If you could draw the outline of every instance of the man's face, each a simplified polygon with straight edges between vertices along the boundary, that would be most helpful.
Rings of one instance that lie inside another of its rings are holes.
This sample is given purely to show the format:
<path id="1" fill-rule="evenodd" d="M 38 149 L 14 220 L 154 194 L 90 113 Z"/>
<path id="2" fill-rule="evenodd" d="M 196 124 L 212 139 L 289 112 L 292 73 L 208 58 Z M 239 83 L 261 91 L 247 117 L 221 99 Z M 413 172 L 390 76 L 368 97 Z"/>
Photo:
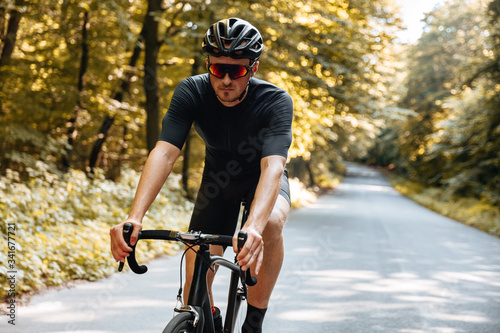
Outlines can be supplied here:
<path id="1" fill-rule="evenodd" d="M 213 75 L 209 75 L 211 84 L 218 98 L 223 105 L 229 107 L 235 106 L 241 102 L 240 97 L 245 90 L 252 75 L 257 71 L 258 63 L 253 66 L 251 73 L 250 71 L 246 76 L 236 79 L 231 79 L 228 73 L 225 73 L 224 78 L 218 78 Z M 222 57 L 216 57 L 210 56 L 207 60 L 207 69 L 209 64 L 221 64 L 238 65 L 249 66 L 250 63 L 249 59 L 235 59 L 228 57 L 220 56 Z"/>

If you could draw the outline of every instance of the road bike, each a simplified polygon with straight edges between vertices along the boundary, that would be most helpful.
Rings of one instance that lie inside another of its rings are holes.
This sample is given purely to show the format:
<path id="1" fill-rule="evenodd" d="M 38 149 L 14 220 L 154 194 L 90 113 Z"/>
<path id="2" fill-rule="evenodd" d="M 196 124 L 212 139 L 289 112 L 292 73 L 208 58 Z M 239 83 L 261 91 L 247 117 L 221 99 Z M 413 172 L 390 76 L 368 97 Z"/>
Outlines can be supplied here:
<path id="1" fill-rule="evenodd" d="M 210 245 L 218 245 L 226 247 L 232 247 L 232 236 L 209 234 L 204 234 L 195 231 L 185 232 L 166 230 L 142 230 L 139 234 L 138 240 L 134 246 L 130 246 L 130 237 L 133 227 L 131 223 L 124 224 L 123 234 L 127 243 L 133 250 L 126 259 L 133 273 L 144 274 L 147 270 L 147 266 L 136 263 L 135 248 L 139 240 L 161 240 L 182 242 L 186 245 L 186 251 L 195 251 L 196 255 L 193 278 L 186 305 L 182 305 L 181 290 L 177 297 L 181 305 L 173 310 L 177 313 L 166 326 L 162 333 L 216 333 L 214 319 L 207 282 L 207 274 L 209 270 L 215 271 L 215 265 L 231 270 L 227 306 L 223 328 L 223 333 L 234 333 L 241 302 L 247 299 L 247 286 L 252 286 L 257 283 L 257 279 L 251 275 L 250 270 L 242 271 L 235 257 L 234 262 L 220 256 L 209 253 Z M 238 234 L 238 248 L 242 249 L 247 237 L 247 233 L 241 230 Z M 123 270 L 123 263 L 120 263 L 119 271 Z"/>

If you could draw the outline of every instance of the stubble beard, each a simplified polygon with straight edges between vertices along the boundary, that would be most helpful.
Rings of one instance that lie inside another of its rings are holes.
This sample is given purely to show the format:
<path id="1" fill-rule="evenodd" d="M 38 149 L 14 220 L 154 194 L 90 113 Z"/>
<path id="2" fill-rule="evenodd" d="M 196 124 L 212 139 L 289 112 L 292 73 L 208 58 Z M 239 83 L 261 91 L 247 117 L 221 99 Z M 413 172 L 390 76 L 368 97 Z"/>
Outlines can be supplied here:
<path id="1" fill-rule="evenodd" d="M 231 92 L 219 91 L 217 94 L 218 99 L 222 102 L 230 103 L 238 101 L 240 94 L 235 91 L 237 90 L 232 90 Z M 228 86 L 223 86 L 219 88 L 221 90 L 225 88 L 230 88 L 234 89 L 234 87 L 230 85 Z M 234 92 L 234 97 L 233 95 Z"/>

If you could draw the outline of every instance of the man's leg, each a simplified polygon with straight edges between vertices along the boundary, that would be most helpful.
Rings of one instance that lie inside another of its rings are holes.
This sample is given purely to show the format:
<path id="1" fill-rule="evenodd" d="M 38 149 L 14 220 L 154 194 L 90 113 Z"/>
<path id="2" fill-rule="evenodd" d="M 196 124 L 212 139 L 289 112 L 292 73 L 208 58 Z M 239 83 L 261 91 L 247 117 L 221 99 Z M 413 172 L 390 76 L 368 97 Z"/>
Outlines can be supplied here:
<path id="1" fill-rule="evenodd" d="M 204 176 L 200 187 L 188 230 L 194 230 L 209 234 L 213 233 L 217 234 L 232 235 L 236 226 L 240 209 L 239 201 L 233 203 L 225 201 L 222 191 L 218 184 L 213 182 Z M 186 263 L 186 280 L 184 288 L 184 302 L 187 303 L 190 288 L 194 271 L 194 267 L 196 256 L 194 251 L 188 250 L 185 257 Z M 210 270 L 207 275 L 207 281 L 209 289 L 211 302 L 214 306 L 212 293 L 211 289 L 214 278 L 214 273 Z M 224 252 L 222 246 L 210 246 L 210 250 L 211 254 L 222 256 Z M 215 190 L 215 193 L 210 192 Z"/>
<path id="2" fill-rule="evenodd" d="M 273 290 L 279 275 L 282 266 L 284 255 L 283 233 L 282 232 L 288 215 L 290 211 L 290 204 L 283 196 L 279 195 L 263 234 L 264 248 L 263 262 L 259 273 L 257 276 L 258 281 L 257 285 L 248 288 L 248 301 L 249 309 L 243 328 L 242 333 L 257 333 L 261 332 L 262 322 Z M 254 268 L 251 272 L 255 272 Z"/>

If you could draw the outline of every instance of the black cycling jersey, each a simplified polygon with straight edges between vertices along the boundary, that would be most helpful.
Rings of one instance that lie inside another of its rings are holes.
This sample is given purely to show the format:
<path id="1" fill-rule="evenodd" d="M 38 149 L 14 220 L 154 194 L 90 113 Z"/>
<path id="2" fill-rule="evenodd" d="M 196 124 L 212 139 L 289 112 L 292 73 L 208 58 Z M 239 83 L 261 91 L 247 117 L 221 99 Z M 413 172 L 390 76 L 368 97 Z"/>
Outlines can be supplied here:
<path id="1" fill-rule="evenodd" d="M 163 120 L 162 129 L 159 140 L 166 141 L 181 149 L 193 123 L 197 131 L 204 140 L 206 147 L 205 167 L 201 186 L 199 190 L 189 228 L 207 233 L 232 235 L 235 229 L 241 200 L 251 203 L 260 175 L 260 162 L 262 158 L 273 155 L 278 155 L 286 158 L 292 138 L 291 127 L 293 115 L 293 103 L 288 93 L 272 84 L 254 78 L 250 79 L 247 96 L 235 107 L 225 107 L 220 103 L 210 83 L 208 74 L 188 77 L 179 84 L 173 96 L 170 107 Z M 285 169 L 280 194 L 290 202 L 288 178 Z"/>
<path id="2" fill-rule="evenodd" d="M 291 126 L 293 115 L 293 103 L 288 93 L 274 85 L 251 77 L 247 95 L 243 101 L 234 107 L 224 107 L 217 98 L 210 83 L 208 74 L 204 74 L 187 78 L 180 83 L 173 96 L 170 107 L 163 120 L 162 129 L 159 139 L 170 143 L 181 149 L 193 122 L 196 129 L 206 144 L 206 152 L 205 169 L 216 173 L 221 171 L 225 172 L 233 179 L 243 179 L 260 173 L 260 160 L 265 156 L 278 155 L 286 157 L 292 138 Z"/>

